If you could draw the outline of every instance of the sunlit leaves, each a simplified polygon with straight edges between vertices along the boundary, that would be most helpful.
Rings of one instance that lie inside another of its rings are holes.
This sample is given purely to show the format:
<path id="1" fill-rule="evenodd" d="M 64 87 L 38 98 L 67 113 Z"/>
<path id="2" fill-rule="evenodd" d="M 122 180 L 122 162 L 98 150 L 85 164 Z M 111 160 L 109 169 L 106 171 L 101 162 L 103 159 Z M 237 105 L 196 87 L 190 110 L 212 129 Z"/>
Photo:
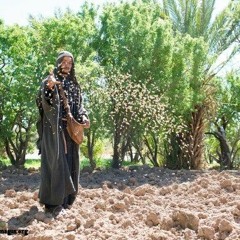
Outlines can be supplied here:
<path id="1" fill-rule="evenodd" d="M 108 91 L 114 105 L 114 108 L 110 115 L 113 119 L 115 115 L 121 113 L 123 118 L 122 127 L 134 124 L 140 126 L 142 125 L 146 127 L 147 132 L 151 127 L 152 131 L 158 124 L 164 122 L 162 118 L 164 117 L 163 112 L 165 108 L 160 96 L 156 95 L 146 88 L 146 85 L 139 83 L 135 84 L 131 79 L 130 75 L 126 76 L 112 76 L 110 87 Z"/>
<path id="2" fill-rule="evenodd" d="M 0 67 L 1 71 L 0 82 L 0 117 L 5 129 L 10 129 L 20 117 L 23 130 L 27 125 L 29 119 L 36 117 L 35 98 L 39 84 L 49 71 L 48 66 L 55 64 L 57 53 L 63 49 L 73 52 L 75 59 L 75 68 L 78 80 L 83 90 L 84 102 L 92 122 L 91 128 L 88 132 L 89 136 L 97 138 L 105 137 L 106 133 L 116 140 L 119 153 L 123 154 L 127 147 L 138 147 L 145 156 L 152 157 L 153 150 L 157 151 L 156 155 L 162 164 L 166 144 L 174 149 L 172 135 L 186 150 L 186 155 L 192 151 L 182 138 L 187 136 L 192 142 L 194 133 L 189 134 L 193 125 L 189 124 L 198 106 L 212 102 L 214 89 L 210 81 L 214 75 L 209 75 L 209 68 L 214 62 L 219 54 L 234 41 L 238 41 L 239 31 L 239 4 L 230 4 L 228 9 L 210 21 L 211 17 L 213 1 L 180 1 L 172 0 L 164 1 L 165 13 L 157 1 L 146 0 L 142 1 L 122 2 L 118 4 L 106 4 L 98 16 L 95 8 L 87 3 L 83 5 L 77 14 L 68 10 L 64 12 L 58 11 L 53 18 L 31 19 L 29 27 L 25 28 L 15 27 L 7 28 L 1 23 L 0 28 Z M 236 91 L 233 95 L 225 94 L 224 101 L 231 101 L 238 96 Z M 238 52 L 237 47 L 233 52 Z"/>

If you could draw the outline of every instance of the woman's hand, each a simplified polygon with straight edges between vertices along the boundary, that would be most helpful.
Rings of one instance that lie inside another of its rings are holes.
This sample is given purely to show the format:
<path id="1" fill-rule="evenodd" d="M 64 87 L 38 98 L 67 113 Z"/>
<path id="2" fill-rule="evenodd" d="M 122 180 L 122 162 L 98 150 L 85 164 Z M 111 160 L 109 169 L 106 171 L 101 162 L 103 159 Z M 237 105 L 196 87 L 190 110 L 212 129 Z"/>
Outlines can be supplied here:
<path id="1" fill-rule="evenodd" d="M 84 128 L 90 128 L 90 121 L 87 117 L 83 115 L 83 120 L 82 121 L 84 125 Z"/>
<path id="2" fill-rule="evenodd" d="M 60 84 L 61 83 L 57 81 L 54 76 L 53 71 L 51 71 L 47 79 L 47 85 L 48 89 L 54 90 L 53 89 L 56 84 Z"/>
<path id="3" fill-rule="evenodd" d="M 85 123 L 84 128 L 90 128 L 90 121 L 88 119 Z"/>

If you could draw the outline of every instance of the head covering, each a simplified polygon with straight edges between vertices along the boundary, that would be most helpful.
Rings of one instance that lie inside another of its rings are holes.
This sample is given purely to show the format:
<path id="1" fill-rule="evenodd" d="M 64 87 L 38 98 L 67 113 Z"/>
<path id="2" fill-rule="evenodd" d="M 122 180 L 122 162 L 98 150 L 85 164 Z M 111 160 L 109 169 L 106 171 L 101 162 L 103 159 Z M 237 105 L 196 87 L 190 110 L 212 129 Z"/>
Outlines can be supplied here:
<path id="1" fill-rule="evenodd" d="M 71 57 L 73 62 L 72 65 L 72 67 L 70 73 L 70 78 L 72 79 L 73 83 L 75 83 L 78 87 L 80 91 L 81 91 L 80 87 L 78 83 L 75 75 L 74 58 L 72 54 L 68 51 L 64 51 L 66 50 L 59 52 L 57 57 L 56 64 L 54 69 L 54 73 L 56 77 L 57 79 L 57 77 L 61 71 L 61 68 L 59 68 L 61 64 L 63 57 Z"/>
<path id="2" fill-rule="evenodd" d="M 57 75 L 61 72 L 61 63 L 64 57 L 71 57 L 73 62 L 72 65 L 72 66 L 71 70 L 70 75 L 75 75 L 74 64 L 74 58 L 72 54 L 73 53 L 71 53 L 68 51 L 61 51 L 60 53 L 59 51 L 57 58 L 54 70 L 54 74 Z"/>
<path id="3" fill-rule="evenodd" d="M 61 60 L 63 57 L 71 57 L 74 62 L 74 58 L 72 54 L 73 53 L 71 53 L 68 51 L 62 51 L 58 54 L 57 61 L 58 63 L 60 59 Z"/>

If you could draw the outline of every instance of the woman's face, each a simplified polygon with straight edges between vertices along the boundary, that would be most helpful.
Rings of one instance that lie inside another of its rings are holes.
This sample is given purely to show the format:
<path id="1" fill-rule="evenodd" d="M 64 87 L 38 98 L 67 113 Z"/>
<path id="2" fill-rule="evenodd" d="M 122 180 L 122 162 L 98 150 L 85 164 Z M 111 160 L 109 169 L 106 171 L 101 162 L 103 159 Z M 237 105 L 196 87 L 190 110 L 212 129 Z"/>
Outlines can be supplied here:
<path id="1" fill-rule="evenodd" d="M 70 57 L 65 56 L 64 58 L 63 56 L 63 59 L 61 63 L 61 67 L 60 67 L 61 69 L 61 73 L 64 75 L 68 75 L 70 72 L 72 68 L 73 62 L 72 58 Z"/>

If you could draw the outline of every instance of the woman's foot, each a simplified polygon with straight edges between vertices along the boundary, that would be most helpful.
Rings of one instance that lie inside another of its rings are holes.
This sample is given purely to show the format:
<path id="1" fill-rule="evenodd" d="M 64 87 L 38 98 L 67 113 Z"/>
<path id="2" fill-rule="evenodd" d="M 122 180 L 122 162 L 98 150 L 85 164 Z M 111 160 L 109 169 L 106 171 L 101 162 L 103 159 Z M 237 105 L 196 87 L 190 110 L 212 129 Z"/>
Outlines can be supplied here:
<path id="1" fill-rule="evenodd" d="M 63 213 L 64 209 L 63 210 L 63 206 L 59 205 L 45 205 L 45 213 L 50 213 L 55 217 L 62 213 Z"/>
<path id="2" fill-rule="evenodd" d="M 65 211 L 61 205 L 58 206 L 54 209 L 52 213 L 55 218 L 56 216 L 64 214 Z"/>
<path id="3" fill-rule="evenodd" d="M 63 204 L 62 207 L 65 209 L 71 209 L 72 205 L 67 204 Z"/>
<path id="4" fill-rule="evenodd" d="M 64 209 L 71 209 L 72 206 L 76 198 L 76 194 L 71 194 L 66 197 L 64 199 L 62 206 Z"/>
<path id="5" fill-rule="evenodd" d="M 45 204 L 45 213 L 52 213 L 55 208 L 59 206 L 57 205 L 53 205 Z"/>

